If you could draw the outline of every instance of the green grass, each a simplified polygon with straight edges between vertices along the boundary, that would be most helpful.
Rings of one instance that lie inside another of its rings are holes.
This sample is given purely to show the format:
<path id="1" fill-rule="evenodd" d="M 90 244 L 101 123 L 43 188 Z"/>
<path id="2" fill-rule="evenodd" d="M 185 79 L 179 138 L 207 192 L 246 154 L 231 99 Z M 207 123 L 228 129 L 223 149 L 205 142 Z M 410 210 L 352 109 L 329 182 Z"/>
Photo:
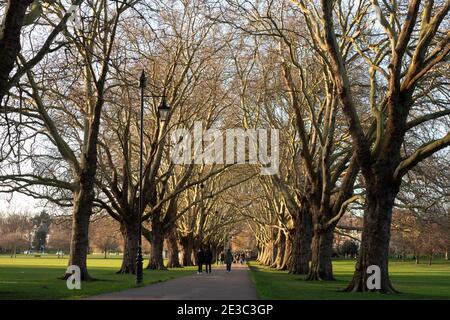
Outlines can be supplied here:
<path id="1" fill-rule="evenodd" d="M 436 260 L 431 267 L 425 263 L 417 265 L 411 261 L 405 262 L 390 262 L 390 268 L 391 278 L 395 288 L 402 293 L 397 295 L 387 295 L 367 293 L 345 293 L 341 291 L 350 281 L 354 268 L 354 261 L 344 260 L 338 260 L 333 263 L 336 281 L 311 282 L 303 280 L 303 276 L 294 275 L 261 266 L 254 262 L 250 262 L 252 280 L 261 299 L 313 299 L 317 300 L 340 299 L 450 299 L 450 261 Z M 68 290 L 65 281 L 59 279 L 66 269 L 68 259 L 58 259 L 54 256 L 37 257 L 20 255 L 16 258 L 11 258 L 7 255 L 0 255 L 0 299 L 77 299 L 98 294 L 122 290 L 135 287 L 135 275 L 119 275 L 115 273 L 119 268 L 121 263 L 120 257 L 111 257 L 105 260 L 101 255 L 89 257 L 88 262 L 89 273 L 98 281 L 82 282 L 82 290 Z M 149 284 L 167 280 L 195 273 L 195 267 L 172 269 L 168 271 L 160 271 L 144 270 L 144 283 Z"/>
<path id="2" fill-rule="evenodd" d="M 91 276 L 97 279 L 96 281 L 82 282 L 81 290 L 68 290 L 66 286 L 66 281 L 58 279 L 63 275 L 68 263 L 67 259 L 58 259 L 54 256 L 47 256 L 39 257 L 19 255 L 15 258 L 11 258 L 7 255 L 0 255 L 0 300 L 5 299 L 77 299 L 98 294 L 122 290 L 135 287 L 135 275 L 125 275 L 115 274 L 120 267 L 121 263 L 121 257 L 115 257 L 104 259 L 101 255 L 88 257 L 88 268 Z M 196 273 L 194 272 L 195 267 L 188 267 L 179 269 L 172 269 L 165 271 L 144 270 L 144 284 L 150 284 Z M 143 265 L 146 266 L 146 260 Z"/>
<path id="3" fill-rule="evenodd" d="M 356 261 L 340 260 L 333 262 L 333 269 L 336 281 L 321 281 L 317 282 L 305 281 L 303 276 L 289 274 L 284 271 L 279 271 L 259 265 L 255 262 L 250 262 L 252 280 L 261 299 L 274 299 L 291 300 L 304 299 L 321 300 L 352 299 L 356 300 L 379 299 L 450 299 L 450 261 L 436 260 L 433 265 L 423 264 L 417 265 L 410 261 L 406 262 L 390 262 L 390 270 L 391 280 L 395 288 L 402 293 L 394 295 L 385 295 L 377 293 L 348 293 L 342 292 L 351 279 Z"/>

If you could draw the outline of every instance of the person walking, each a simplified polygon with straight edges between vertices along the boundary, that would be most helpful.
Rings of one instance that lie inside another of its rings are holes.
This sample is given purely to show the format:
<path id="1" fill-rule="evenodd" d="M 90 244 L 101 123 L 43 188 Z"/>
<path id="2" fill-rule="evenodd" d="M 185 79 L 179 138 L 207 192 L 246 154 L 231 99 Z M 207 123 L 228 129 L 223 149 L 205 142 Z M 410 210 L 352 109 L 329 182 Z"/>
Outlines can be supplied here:
<path id="1" fill-rule="evenodd" d="M 225 260 L 226 268 L 227 272 L 231 272 L 231 265 L 233 261 L 233 256 L 230 249 L 228 249 L 225 256 Z"/>
<path id="2" fill-rule="evenodd" d="M 225 262 L 225 253 L 222 251 L 220 254 L 220 263 L 222 266 Z"/>
<path id="3" fill-rule="evenodd" d="M 198 274 L 202 274 L 202 267 L 205 259 L 205 255 L 203 249 L 200 247 L 198 251 L 197 250 L 196 259 L 198 267 Z"/>
<path id="4" fill-rule="evenodd" d="M 205 253 L 205 257 L 204 261 L 207 275 L 208 274 L 211 274 L 211 268 L 212 260 L 213 256 L 210 247 L 207 247 Z"/>

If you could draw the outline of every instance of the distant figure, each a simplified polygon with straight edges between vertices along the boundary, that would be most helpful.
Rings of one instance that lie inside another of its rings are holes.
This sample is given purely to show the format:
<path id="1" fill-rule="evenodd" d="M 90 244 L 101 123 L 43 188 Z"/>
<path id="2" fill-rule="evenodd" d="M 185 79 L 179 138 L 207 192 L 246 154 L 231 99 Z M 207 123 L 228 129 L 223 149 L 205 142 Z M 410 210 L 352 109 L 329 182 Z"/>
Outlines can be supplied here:
<path id="1" fill-rule="evenodd" d="M 231 265 L 233 261 L 233 256 L 230 249 L 228 249 L 225 256 L 225 260 L 226 268 L 227 272 L 230 272 L 231 270 Z"/>
<path id="2" fill-rule="evenodd" d="M 220 254 L 220 264 L 224 264 L 225 262 L 225 253 L 222 251 Z"/>
<path id="3" fill-rule="evenodd" d="M 241 253 L 240 258 L 240 263 L 243 264 L 245 263 L 245 253 Z"/>
<path id="4" fill-rule="evenodd" d="M 205 260 L 205 254 L 202 248 L 200 247 L 198 251 L 197 250 L 196 259 L 198 267 L 198 274 L 202 274 L 202 267 Z"/>
<path id="5" fill-rule="evenodd" d="M 212 260 L 213 256 L 210 247 L 207 247 L 205 252 L 204 255 L 205 258 L 204 261 L 206 269 L 206 273 L 209 274 L 207 273 L 211 274 L 211 268 Z"/>

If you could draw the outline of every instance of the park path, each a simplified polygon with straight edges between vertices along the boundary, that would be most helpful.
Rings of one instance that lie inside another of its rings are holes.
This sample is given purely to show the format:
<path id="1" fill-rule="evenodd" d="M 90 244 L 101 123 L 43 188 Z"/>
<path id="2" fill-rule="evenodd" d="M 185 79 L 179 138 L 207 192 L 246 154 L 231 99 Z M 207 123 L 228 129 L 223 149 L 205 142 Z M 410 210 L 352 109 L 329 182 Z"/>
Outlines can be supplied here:
<path id="1" fill-rule="evenodd" d="M 170 280 L 163 282 L 149 285 L 144 287 L 93 296 L 86 298 L 89 300 L 197 300 L 253 300 L 257 299 L 257 295 L 250 278 L 249 268 L 245 265 L 232 264 L 232 270 L 229 274 L 223 266 L 213 265 L 212 274 L 197 274 Z"/>

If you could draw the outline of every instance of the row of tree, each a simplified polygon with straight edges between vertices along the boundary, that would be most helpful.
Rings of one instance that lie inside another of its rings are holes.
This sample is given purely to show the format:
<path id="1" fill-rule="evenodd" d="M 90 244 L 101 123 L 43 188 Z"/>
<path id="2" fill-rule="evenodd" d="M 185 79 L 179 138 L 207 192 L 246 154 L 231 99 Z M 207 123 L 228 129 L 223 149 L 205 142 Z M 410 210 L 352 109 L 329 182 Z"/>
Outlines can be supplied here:
<path id="1" fill-rule="evenodd" d="M 272 253 L 274 238 L 279 248 L 275 265 L 282 268 L 287 264 L 292 273 L 306 274 L 308 280 L 332 280 L 333 233 L 349 230 L 348 226 L 339 225 L 341 218 L 352 208 L 364 216 L 360 251 L 353 279 L 347 291 L 366 291 L 367 269 L 370 265 L 380 266 L 382 274 L 381 293 L 395 293 L 389 279 L 388 263 L 392 216 L 396 198 L 401 206 L 415 207 L 417 212 L 425 206 L 418 192 L 425 182 L 433 182 L 426 190 L 428 198 L 434 198 L 433 208 L 443 215 L 448 215 L 448 171 L 438 171 L 434 168 L 448 168 L 448 151 L 443 149 L 450 144 L 447 72 L 446 60 L 450 49 L 446 19 L 450 5 L 448 1 L 379 2 L 375 1 L 272 1 L 253 3 L 229 0 L 223 21 L 244 32 L 248 43 L 254 43 L 240 60 L 241 98 L 251 120 L 245 122 L 255 127 L 265 122 L 284 131 L 284 147 L 280 174 L 262 181 L 262 192 L 267 196 L 265 202 L 258 204 L 259 209 L 246 211 L 258 221 L 261 247 L 259 260 L 267 264 Z M 423 174 L 429 166 L 433 168 L 434 174 Z"/>

